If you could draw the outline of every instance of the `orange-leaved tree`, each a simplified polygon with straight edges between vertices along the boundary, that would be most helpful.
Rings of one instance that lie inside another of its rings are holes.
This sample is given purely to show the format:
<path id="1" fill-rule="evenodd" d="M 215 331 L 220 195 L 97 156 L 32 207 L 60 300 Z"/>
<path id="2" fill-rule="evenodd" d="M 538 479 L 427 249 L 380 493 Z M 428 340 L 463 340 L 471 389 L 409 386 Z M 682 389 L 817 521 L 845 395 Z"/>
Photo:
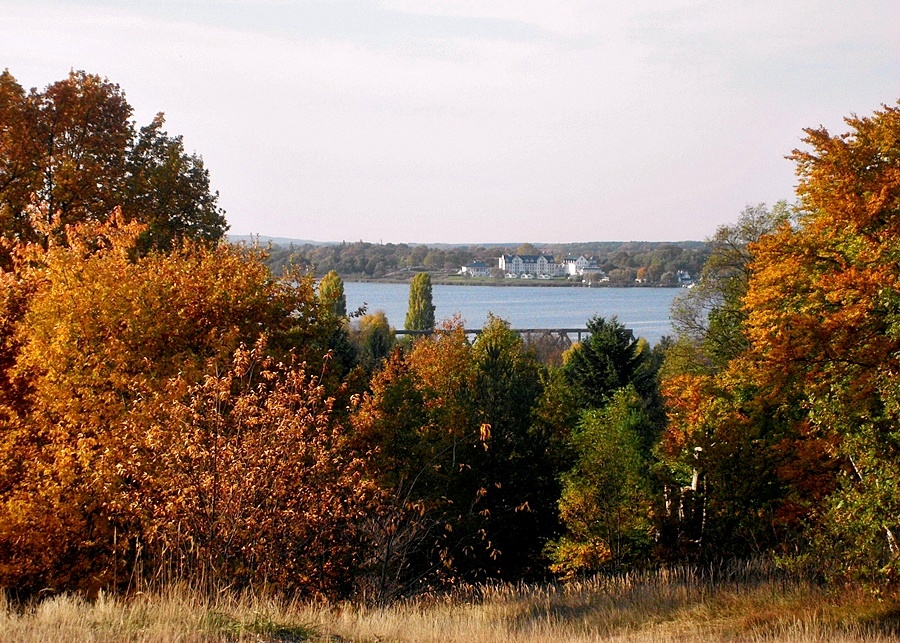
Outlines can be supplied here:
<path id="1" fill-rule="evenodd" d="M 362 397 L 354 415 L 355 438 L 358 449 L 368 451 L 367 466 L 370 474 L 388 496 L 388 503 L 367 521 L 366 527 L 375 545 L 369 563 L 369 590 L 380 603 L 401 595 L 438 575 L 452 578 L 455 549 L 453 539 L 461 514 L 468 514 L 479 498 L 468 498 L 458 506 L 452 492 L 458 477 L 470 470 L 471 450 L 484 447 L 468 399 L 468 392 L 472 386 L 471 348 L 460 323 L 443 324 L 441 332 L 416 341 L 408 356 L 396 348 L 372 379 L 371 390 Z"/>
<path id="2" fill-rule="evenodd" d="M 364 474 L 363 462 L 349 444 L 347 431 L 334 412 L 334 402 L 319 379 L 306 373 L 305 364 L 280 362 L 266 356 L 263 342 L 252 349 L 237 349 L 232 366 L 220 374 L 211 374 L 182 393 L 185 382 L 179 378 L 170 382 L 172 400 L 149 417 L 135 417 L 130 442 L 130 457 L 119 465 L 129 466 L 133 487 L 127 496 L 141 516 L 141 532 L 130 535 L 143 538 L 147 562 L 174 578 L 198 576 L 215 587 L 271 586 L 294 595 L 334 597 L 350 595 L 368 553 L 368 539 L 361 525 L 378 509 L 382 494 Z"/>
<path id="3" fill-rule="evenodd" d="M 835 136 L 823 128 L 806 130 L 806 148 L 792 154 L 798 166 L 801 215 L 795 229 L 787 226 L 756 244 L 753 273 L 745 300 L 748 332 L 760 378 L 774 388 L 800 390 L 810 424 L 836 444 L 834 453 L 844 465 L 837 493 L 816 512 L 819 540 L 816 547 L 816 563 L 835 574 L 857 575 L 880 583 L 896 578 L 900 568 L 900 467 L 900 408 L 897 390 L 900 364 L 900 108 L 887 106 L 870 116 L 847 118 L 850 131 Z"/>
<path id="4" fill-rule="evenodd" d="M 763 241 L 780 230 L 790 230 L 790 210 L 782 203 L 771 209 L 761 205 L 745 209 L 736 225 L 722 226 L 711 240 L 712 252 L 699 284 L 676 299 L 672 312 L 680 339 L 668 349 L 663 369 L 663 389 L 670 417 L 659 450 L 666 487 L 666 500 L 661 540 L 676 554 L 714 558 L 788 551 L 799 537 L 804 519 L 833 485 L 827 476 L 832 466 L 823 437 L 809 427 L 798 401 L 803 393 L 795 386 L 756 377 L 755 360 L 749 353 L 751 342 L 747 319 L 752 313 L 746 302 L 748 288 L 760 263 L 756 253 Z"/>
<path id="5" fill-rule="evenodd" d="M 135 258 L 134 248 L 144 228 L 115 217 L 108 223 L 68 226 L 66 244 L 17 249 L 15 271 L 2 273 L 0 360 L 3 378 L 17 393 L 0 397 L 0 585 L 22 591 L 114 587 L 157 571 L 171 557 L 185 554 L 172 543 L 220 543 L 211 536 L 183 530 L 175 541 L 159 521 L 171 518 L 163 488 L 173 493 L 191 488 L 184 475 L 209 476 L 234 485 L 233 469 L 218 473 L 213 463 L 197 455 L 196 467 L 187 473 L 165 466 L 163 447 L 174 457 L 182 449 L 201 455 L 211 439 L 201 420 L 231 427 L 228 439 L 245 440 L 247 451 L 238 450 L 248 471 L 256 466 L 253 485 L 281 485 L 295 492 L 311 474 L 298 443 L 309 439 L 309 453 L 326 462 L 346 462 L 339 437 L 330 443 L 316 432 L 339 428 L 322 385 L 336 391 L 327 377 L 314 383 L 305 372 L 323 373 L 336 320 L 322 314 L 311 280 L 275 279 L 254 252 L 232 247 L 187 244 L 167 254 L 151 253 Z M 267 353 L 295 366 L 251 369 L 232 367 L 232 359 L 242 344 L 252 346 L 268 335 Z M 313 580 L 308 569 L 277 578 L 288 587 L 326 592 L 335 583 Z M 281 435 L 291 454 L 252 434 L 253 430 Z M 295 506 L 272 509 L 285 521 L 304 519 Z M 208 571 L 224 570 L 209 549 L 201 557 Z M 270 562 L 254 558 L 253 565 L 275 580 Z M 218 390 L 220 406 L 211 411 L 206 386 Z M 259 576 L 231 570 L 235 583 Z M 295 468 L 298 479 L 281 479 L 285 469 Z M 185 410 L 199 406 L 209 411 L 193 416 Z M 272 391 L 271 396 L 254 393 L 260 385 Z"/>

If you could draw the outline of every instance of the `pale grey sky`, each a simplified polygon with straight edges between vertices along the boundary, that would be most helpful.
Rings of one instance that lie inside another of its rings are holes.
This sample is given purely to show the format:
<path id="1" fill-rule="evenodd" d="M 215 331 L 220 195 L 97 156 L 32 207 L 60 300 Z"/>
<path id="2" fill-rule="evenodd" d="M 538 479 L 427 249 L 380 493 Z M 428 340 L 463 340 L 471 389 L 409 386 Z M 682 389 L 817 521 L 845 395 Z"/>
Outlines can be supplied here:
<path id="1" fill-rule="evenodd" d="M 140 124 L 165 111 L 169 133 L 183 135 L 187 149 L 202 154 L 234 232 L 331 241 L 456 242 L 702 239 L 736 217 L 745 204 L 793 199 L 794 167 L 783 157 L 800 144 L 803 127 L 822 125 L 843 132 L 843 116 L 867 114 L 900 98 L 900 3 L 895 0 L 621 0 L 162 0 L 0 0 L 0 62 L 26 87 L 43 87 L 79 68 L 121 84 Z"/>

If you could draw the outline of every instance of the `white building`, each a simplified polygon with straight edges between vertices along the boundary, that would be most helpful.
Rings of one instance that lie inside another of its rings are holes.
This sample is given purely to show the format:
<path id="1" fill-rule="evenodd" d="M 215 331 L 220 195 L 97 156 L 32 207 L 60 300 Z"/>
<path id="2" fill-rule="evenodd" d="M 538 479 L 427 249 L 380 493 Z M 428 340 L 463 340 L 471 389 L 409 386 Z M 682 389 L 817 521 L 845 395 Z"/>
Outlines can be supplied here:
<path id="1" fill-rule="evenodd" d="M 589 259 L 583 255 L 576 257 L 570 256 L 565 259 L 562 264 L 563 269 L 561 273 L 570 276 L 583 275 L 587 272 L 596 272 L 599 270 L 595 260 Z"/>
<path id="2" fill-rule="evenodd" d="M 465 276 L 480 277 L 485 277 L 490 276 L 490 267 L 481 261 L 476 261 L 461 267 L 460 274 Z"/>
<path id="3" fill-rule="evenodd" d="M 506 273 L 510 275 L 520 276 L 522 275 L 541 276 L 557 276 L 561 274 L 566 274 L 560 272 L 561 264 L 557 264 L 553 256 L 544 254 L 532 255 L 520 255 L 501 255 L 498 261 L 498 267 Z"/>

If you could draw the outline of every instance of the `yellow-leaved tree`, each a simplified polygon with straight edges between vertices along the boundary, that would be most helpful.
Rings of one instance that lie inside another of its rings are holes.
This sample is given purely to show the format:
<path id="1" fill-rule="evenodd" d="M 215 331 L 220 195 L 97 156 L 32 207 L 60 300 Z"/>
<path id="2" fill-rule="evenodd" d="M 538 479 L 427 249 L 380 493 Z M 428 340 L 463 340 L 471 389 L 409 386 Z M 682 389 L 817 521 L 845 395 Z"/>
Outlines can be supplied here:
<path id="1" fill-rule="evenodd" d="M 14 249 L 15 271 L 1 273 L 0 367 L 6 391 L 0 400 L 0 585 L 19 591 L 116 588 L 166 572 L 238 585 L 267 580 L 296 591 L 334 593 L 351 581 L 354 537 L 348 521 L 372 500 L 333 409 L 334 386 L 327 377 L 327 346 L 339 321 L 324 313 L 310 279 L 274 279 L 255 252 L 234 247 L 185 244 L 171 252 L 136 255 L 134 249 L 144 229 L 115 215 L 108 223 L 68 226 L 65 244 Z"/>

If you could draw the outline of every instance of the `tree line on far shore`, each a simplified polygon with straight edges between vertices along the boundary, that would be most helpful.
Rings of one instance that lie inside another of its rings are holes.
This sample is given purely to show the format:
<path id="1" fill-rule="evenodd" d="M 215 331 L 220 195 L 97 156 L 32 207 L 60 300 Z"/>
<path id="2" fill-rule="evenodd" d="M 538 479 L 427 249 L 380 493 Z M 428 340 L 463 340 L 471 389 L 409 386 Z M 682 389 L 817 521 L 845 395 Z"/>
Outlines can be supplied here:
<path id="1" fill-rule="evenodd" d="M 382 279 L 402 276 L 409 270 L 448 274 L 456 273 L 463 266 L 479 260 L 491 268 L 494 279 L 502 279 L 505 275 L 497 268 L 500 254 L 529 254 L 546 253 L 561 261 L 570 256 L 584 255 L 595 260 L 613 285 L 634 285 L 638 279 L 646 285 L 676 285 L 679 270 L 697 276 L 709 254 L 708 244 L 700 241 L 670 242 L 603 242 L 536 245 L 524 244 L 516 246 L 434 246 L 394 243 L 378 244 L 359 241 L 334 244 L 273 245 L 269 250 L 268 264 L 276 273 L 291 265 L 301 266 L 321 276 L 333 270 L 347 279 Z"/>
<path id="2" fill-rule="evenodd" d="M 900 586 L 900 107 L 886 107 L 869 117 L 847 119 L 847 134 L 807 129 L 806 149 L 793 152 L 800 179 L 797 205 L 752 206 L 710 238 L 698 285 L 679 294 L 672 313 L 678 335 L 651 347 L 611 317 L 587 320 L 588 336 L 554 360 L 543 360 L 502 319 L 490 317 L 478 337 L 468 337 L 458 320 L 435 320 L 429 275 L 421 272 L 411 284 L 407 328 L 425 332 L 398 340 L 381 317 L 347 311 L 341 276 L 333 270 L 318 281 L 310 271 L 272 273 L 263 250 L 218 242 L 226 228 L 200 173 L 174 171 L 200 163 L 183 153 L 179 137 L 147 134 L 169 152 L 146 161 L 143 189 L 120 190 L 137 176 L 128 164 L 142 138 L 127 126 L 107 155 L 102 144 L 106 100 L 126 114 L 118 87 L 78 71 L 43 92 L 24 93 L 6 72 L 0 79 L 0 136 L 24 126 L 46 128 L 67 145 L 18 154 L 15 135 L 0 147 L 0 586 L 13 599 L 76 591 L 90 596 L 186 582 L 197 588 L 270 589 L 292 597 L 351 598 L 378 603 L 467 583 L 567 578 L 684 563 L 710 564 L 763 557 L 798 574 L 837 585 L 859 584 L 893 597 Z M 198 192 L 183 202 L 162 197 L 192 175 Z"/>

